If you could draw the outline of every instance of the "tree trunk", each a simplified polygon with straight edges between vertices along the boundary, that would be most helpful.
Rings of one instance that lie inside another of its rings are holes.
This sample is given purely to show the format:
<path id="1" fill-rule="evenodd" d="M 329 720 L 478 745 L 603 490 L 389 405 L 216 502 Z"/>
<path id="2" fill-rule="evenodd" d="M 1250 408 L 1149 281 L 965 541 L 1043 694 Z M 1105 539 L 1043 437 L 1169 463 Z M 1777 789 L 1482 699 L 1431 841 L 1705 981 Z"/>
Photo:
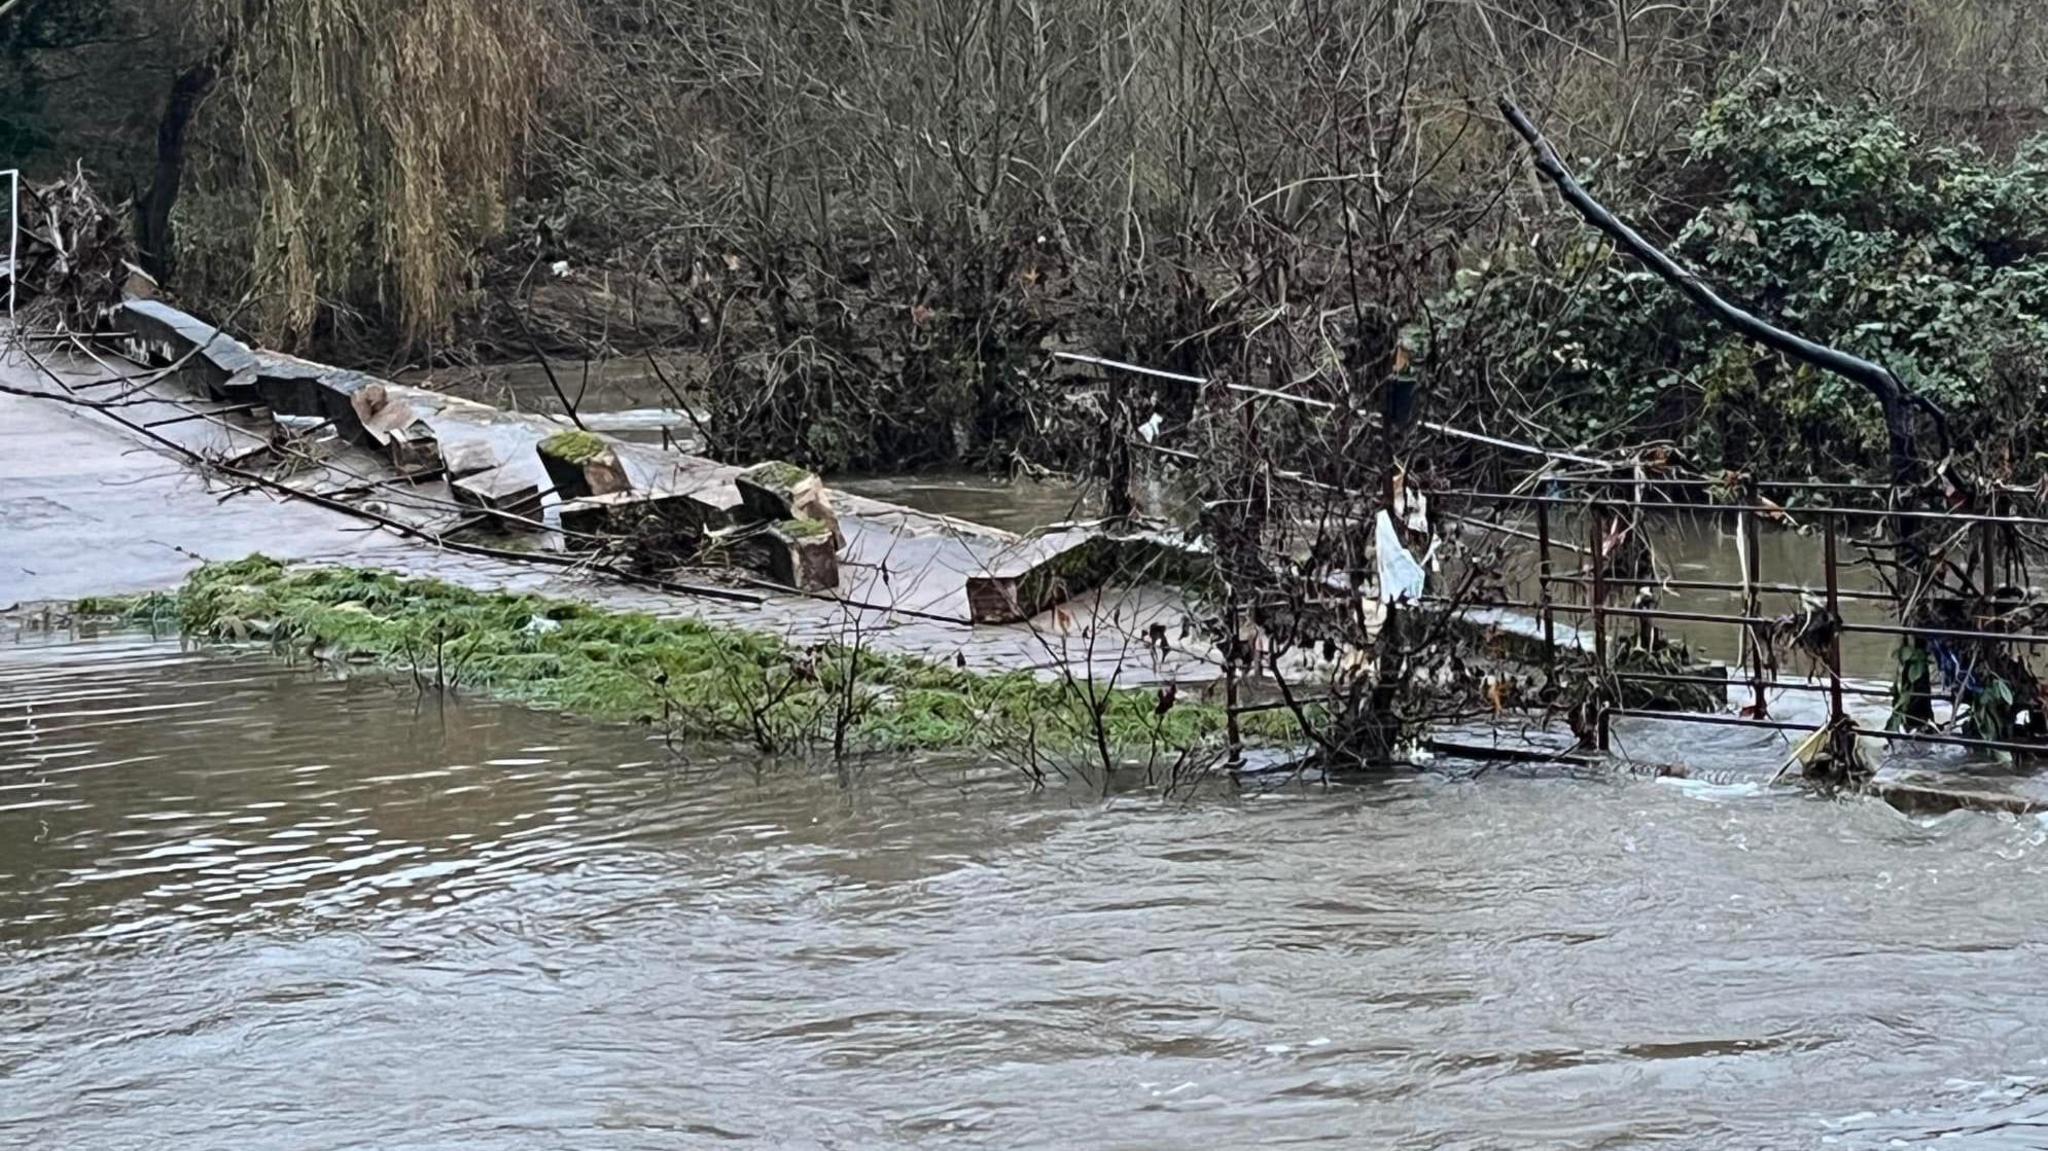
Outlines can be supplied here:
<path id="1" fill-rule="evenodd" d="M 152 183 L 137 205 L 137 241 L 146 271 L 161 280 L 168 275 L 174 260 L 171 214 L 178 196 L 185 164 L 187 131 L 197 109 L 218 82 L 222 56 L 218 52 L 180 71 L 175 79 L 158 130 L 156 163 Z"/>

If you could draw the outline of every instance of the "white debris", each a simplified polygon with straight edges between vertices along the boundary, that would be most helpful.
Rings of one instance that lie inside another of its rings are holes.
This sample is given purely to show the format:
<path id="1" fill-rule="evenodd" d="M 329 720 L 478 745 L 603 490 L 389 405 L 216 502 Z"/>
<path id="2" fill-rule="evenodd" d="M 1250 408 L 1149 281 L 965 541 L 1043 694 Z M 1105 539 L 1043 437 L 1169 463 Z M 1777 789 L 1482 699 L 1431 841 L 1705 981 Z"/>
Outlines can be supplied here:
<path id="1" fill-rule="evenodd" d="M 1380 599 L 1390 604 L 1419 599 L 1424 592 L 1425 570 L 1401 543 L 1392 518 L 1386 510 L 1376 513 L 1376 553 Z"/>
<path id="2" fill-rule="evenodd" d="M 1404 486 L 1400 500 L 1403 526 L 1416 535 L 1427 537 L 1430 533 L 1426 494 L 1418 490 L 1408 490 Z"/>

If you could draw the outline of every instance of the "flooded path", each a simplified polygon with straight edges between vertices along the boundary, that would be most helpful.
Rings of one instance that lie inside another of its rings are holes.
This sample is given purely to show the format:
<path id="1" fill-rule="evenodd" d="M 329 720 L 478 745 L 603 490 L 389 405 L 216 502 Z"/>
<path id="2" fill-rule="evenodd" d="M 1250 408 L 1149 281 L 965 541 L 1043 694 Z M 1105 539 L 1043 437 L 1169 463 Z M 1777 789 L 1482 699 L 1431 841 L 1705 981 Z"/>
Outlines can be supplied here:
<path id="1" fill-rule="evenodd" d="M 1153 659 L 1136 621 L 1158 615 L 1176 603 L 1153 587 L 1106 593 L 1072 609 L 1086 619 L 1106 616 L 1113 622 L 1086 642 L 1069 642 L 1065 632 L 1049 638 L 1051 611 L 1032 626 L 974 626 L 966 622 L 965 576 L 978 570 L 988 546 L 961 543 L 966 533 L 908 510 L 868 508 L 860 516 L 875 525 L 846 561 L 853 598 L 842 601 L 749 585 L 716 597 L 625 584 L 558 556 L 546 563 L 517 550 L 498 555 L 467 554 L 382 530 L 350 514 L 202 475 L 182 458 L 93 412 L 27 395 L 0 395 L 0 475 L 10 497 L 0 501 L 0 615 L 17 606 L 172 589 L 203 563 L 240 560 L 257 551 L 282 561 L 371 567 L 487 591 L 511 591 L 766 632 L 798 644 L 836 641 L 857 633 L 872 649 L 990 672 L 1027 671 L 1052 678 L 1068 667 L 1091 678 L 1137 684 L 1214 682 L 1217 664 L 1205 648 Z M 1028 522 L 1046 510 L 1076 506 L 1072 489 L 955 481 L 926 503 L 967 502 L 1006 522 Z M 106 385 L 110 369 L 101 364 L 51 361 L 55 382 L 20 358 L 0 358 L 0 380 L 12 387 L 87 389 Z M 165 414 L 168 430 L 194 438 L 184 446 L 203 453 L 230 429 Z M 698 583 L 717 582 L 717 572 L 679 574 Z M 898 485 L 920 490 L 934 481 Z"/>
<path id="2" fill-rule="evenodd" d="M 1347 789 L 1296 788 L 1178 802 L 1029 794 L 1000 763 L 874 763 L 843 784 L 827 770 L 701 755 L 678 761 L 644 735 L 467 699 L 440 706 L 385 678 L 335 681 L 254 656 L 182 653 L 175 644 L 118 638 L 0 646 L 0 1145 L 129 1148 L 884 1146 L 1871 1147 L 2018 1148 L 2048 1143 L 2048 832 L 2037 822 L 1970 814 L 1913 822 L 1880 805 L 1765 795 L 1755 786 L 1440 774 Z"/>

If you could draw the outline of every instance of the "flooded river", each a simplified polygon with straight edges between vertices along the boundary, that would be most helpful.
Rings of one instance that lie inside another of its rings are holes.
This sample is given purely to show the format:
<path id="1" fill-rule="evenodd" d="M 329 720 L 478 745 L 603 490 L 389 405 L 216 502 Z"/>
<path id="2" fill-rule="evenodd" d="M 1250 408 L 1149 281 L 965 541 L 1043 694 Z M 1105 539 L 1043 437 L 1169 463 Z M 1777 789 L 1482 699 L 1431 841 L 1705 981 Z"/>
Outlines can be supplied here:
<path id="1" fill-rule="evenodd" d="M 1969 814 L 1914 822 L 1882 806 L 1767 795 L 1754 785 L 1625 782 L 1452 772 L 1340 789 L 1294 787 L 1184 801 L 1030 793 L 999 765 L 873 763 L 848 781 L 800 765 L 670 755 L 642 733 L 466 700 L 439 705 L 385 679 L 337 681 L 254 656 L 182 653 L 174 644 L 118 638 L 0 647 L 0 1146 L 105 1148 L 1192 1147 L 1313 1144 L 1360 1147 L 2038 1147 L 2048 1142 L 2048 833 L 2036 822 Z"/>

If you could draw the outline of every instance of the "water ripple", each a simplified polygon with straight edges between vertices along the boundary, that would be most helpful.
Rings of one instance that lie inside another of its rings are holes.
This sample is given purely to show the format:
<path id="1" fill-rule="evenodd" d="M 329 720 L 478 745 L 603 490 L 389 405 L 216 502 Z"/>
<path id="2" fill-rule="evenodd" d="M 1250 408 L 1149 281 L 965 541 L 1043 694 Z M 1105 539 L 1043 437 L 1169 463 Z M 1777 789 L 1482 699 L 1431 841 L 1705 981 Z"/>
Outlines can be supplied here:
<path id="1" fill-rule="evenodd" d="M 1982 816 L 1907 821 L 1876 805 L 1814 803 L 1744 789 L 1494 775 L 1177 802 L 1025 794 L 1001 765 L 867 763 L 844 781 L 832 773 L 699 751 L 680 764 L 638 732 L 287 668 L 268 659 L 121 637 L 0 650 L 0 1143 L 157 1148 L 399 1146 L 586 1148 L 700 1145 L 1098 1147 L 1314 1142 L 1377 1147 L 2041 1146 L 2048 981 L 2041 980 L 2048 826 Z"/>

